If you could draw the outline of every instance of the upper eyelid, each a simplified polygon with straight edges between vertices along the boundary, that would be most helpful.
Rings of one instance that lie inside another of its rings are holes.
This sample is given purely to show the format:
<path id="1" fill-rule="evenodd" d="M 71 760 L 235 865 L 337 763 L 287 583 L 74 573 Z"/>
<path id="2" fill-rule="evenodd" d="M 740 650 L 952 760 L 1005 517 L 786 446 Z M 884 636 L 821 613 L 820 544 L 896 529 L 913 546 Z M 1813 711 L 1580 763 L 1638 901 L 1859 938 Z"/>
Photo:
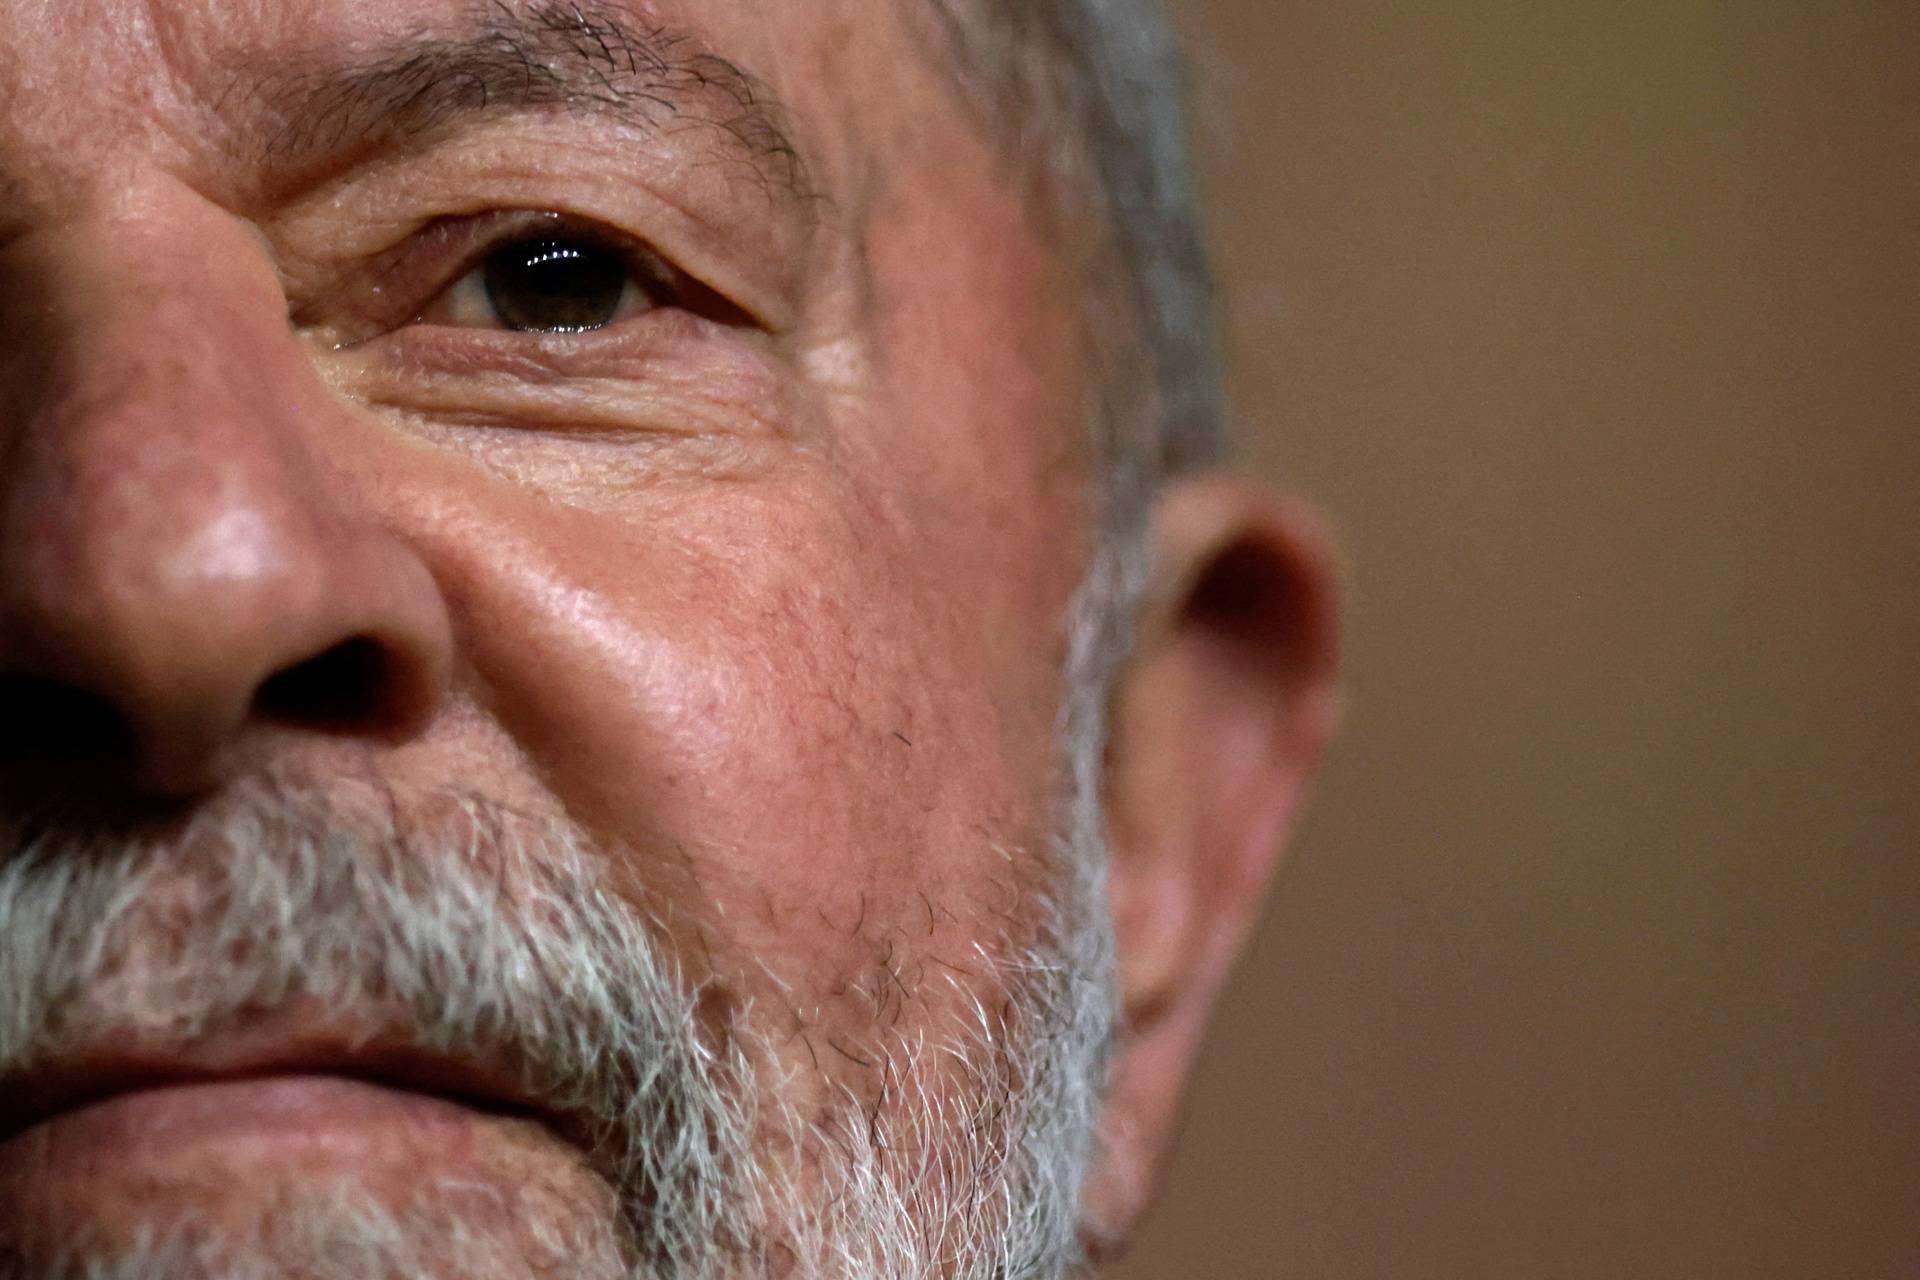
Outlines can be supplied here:
<path id="1" fill-rule="evenodd" d="M 765 335 L 779 333 L 777 323 L 693 274 L 655 241 L 598 218 L 553 207 L 505 205 L 423 219 L 399 229 L 383 248 L 373 249 L 354 267 L 325 286 L 317 279 L 290 296 L 289 321 L 335 351 L 350 351 L 411 326 L 502 245 L 549 236 L 593 241 L 626 259 L 644 291 L 661 285 L 673 291 L 663 303 L 730 328 L 752 328 Z"/>
<path id="2" fill-rule="evenodd" d="M 630 235 L 591 224 L 583 224 L 576 220 L 564 219 L 553 224 L 543 223 L 527 225 L 479 237 L 465 258 L 469 265 L 477 265 L 494 252 L 511 244 L 535 240 L 577 240 L 617 253 L 625 259 L 668 267 L 667 259 L 654 247 Z"/>
<path id="3" fill-rule="evenodd" d="M 655 249 L 628 237 L 616 238 L 591 229 L 582 230 L 566 227 L 542 228 L 531 231 L 508 232 L 479 241 L 447 275 L 444 285 L 423 305 L 429 305 L 474 272 L 482 269 L 490 258 L 501 250 L 515 244 L 538 241 L 577 241 L 618 256 L 638 282 L 651 292 L 654 285 L 671 295 L 677 293 L 678 278 L 686 273 L 676 271 Z"/>
<path id="4" fill-rule="evenodd" d="M 630 260 L 645 259 L 666 266 L 667 259 L 656 249 L 635 237 L 592 221 L 560 214 L 528 210 L 441 219 L 414 233 L 383 254 L 375 275 L 383 282 L 392 281 L 414 269 L 428 278 L 438 276 L 441 291 L 483 263 L 488 256 L 509 244 L 544 238 L 586 240 Z M 430 241 L 452 239 L 457 235 L 462 242 L 443 251 L 431 248 Z M 422 269 L 416 258 L 422 252 L 438 260 Z M 430 242 L 424 250 L 417 248 L 422 240 Z M 493 224 L 474 231 L 475 224 Z"/>
<path id="5" fill-rule="evenodd" d="M 522 241 L 547 238 L 583 240 L 619 255 L 645 286 L 667 290 L 676 303 L 731 325 L 770 330 L 768 321 L 683 268 L 650 241 L 595 219 L 557 211 L 525 209 L 507 210 L 442 219 L 409 237 L 389 252 L 400 255 L 385 271 L 397 271 L 414 242 L 422 237 L 462 236 L 465 242 L 428 274 L 438 282 L 430 286 L 413 285 L 420 295 L 413 306 L 414 315 L 398 323 L 408 323 L 501 248 Z"/>

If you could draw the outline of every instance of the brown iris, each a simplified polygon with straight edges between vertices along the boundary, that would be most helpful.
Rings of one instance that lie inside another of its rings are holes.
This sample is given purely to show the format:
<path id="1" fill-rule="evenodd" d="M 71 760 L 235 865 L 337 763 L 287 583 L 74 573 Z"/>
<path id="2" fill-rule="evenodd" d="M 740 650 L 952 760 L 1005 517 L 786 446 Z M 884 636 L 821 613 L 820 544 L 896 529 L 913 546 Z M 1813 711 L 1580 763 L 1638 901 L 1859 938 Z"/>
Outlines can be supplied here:
<path id="1" fill-rule="evenodd" d="M 621 253 L 583 239 L 542 238 L 512 242 L 492 252 L 484 261 L 483 276 L 487 297 L 501 323 L 514 330 L 565 333 L 589 331 L 603 327 L 616 318 L 627 291 L 631 270 Z"/>

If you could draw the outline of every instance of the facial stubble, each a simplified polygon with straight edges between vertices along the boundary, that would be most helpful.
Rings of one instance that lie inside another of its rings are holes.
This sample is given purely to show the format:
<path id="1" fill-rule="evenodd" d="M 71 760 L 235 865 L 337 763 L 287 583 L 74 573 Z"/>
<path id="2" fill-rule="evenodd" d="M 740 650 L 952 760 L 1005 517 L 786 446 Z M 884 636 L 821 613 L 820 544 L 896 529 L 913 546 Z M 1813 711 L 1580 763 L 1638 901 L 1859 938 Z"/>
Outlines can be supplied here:
<path id="1" fill-rule="evenodd" d="M 426 1180 L 400 1199 L 349 1179 L 278 1189 L 240 1223 L 185 1213 L 108 1229 L 81 1222 L 0 1244 L 4 1280 L 189 1280 L 573 1277 L 577 1280 L 692 1280 L 783 1275 L 824 1280 L 1061 1276 L 1071 1264 L 1071 1197 L 1086 1139 L 1062 1073 L 1085 1073 L 1098 983 L 1071 954 L 1063 904 L 1048 902 L 1035 937 L 981 944 L 963 1016 L 873 1041 L 882 1090 L 835 1084 L 836 1105 L 795 1107 L 797 1091 L 770 1071 L 778 1048 L 744 1004 L 715 1029 L 711 985 L 691 983 L 663 943 L 660 923 L 606 882 L 607 855 L 568 822 L 512 813 L 477 795 L 345 806 L 339 786 L 280 779 L 244 784 L 163 837 L 50 824 L 18 833 L 0 868 L 0 1080 L 107 1036 L 200 1043 L 268 1012 L 316 1001 L 425 1052 L 504 1066 L 544 1113 L 564 1117 L 608 1195 L 593 1205 L 540 1186 Z"/>

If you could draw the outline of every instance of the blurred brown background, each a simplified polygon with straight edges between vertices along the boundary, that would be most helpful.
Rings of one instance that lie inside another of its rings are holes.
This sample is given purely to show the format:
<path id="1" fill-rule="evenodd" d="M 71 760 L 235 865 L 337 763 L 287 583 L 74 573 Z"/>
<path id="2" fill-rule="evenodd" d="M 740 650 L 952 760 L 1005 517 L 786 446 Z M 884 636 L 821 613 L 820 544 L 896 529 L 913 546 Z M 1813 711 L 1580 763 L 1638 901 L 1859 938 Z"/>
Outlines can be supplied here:
<path id="1" fill-rule="evenodd" d="M 1342 529 L 1350 566 L 1350 699 L 1345 734 L 1205 1061 L 1171 1192 L 1122 1277 L 1920 1278 L 1920 586 L 1920 438 L 1920 3 L 1821 3 L 1182 0 L 1193 40 L 1215 234 L 1235 328 L 1233 381 L 1248 465 L 1318 499 Z"/>

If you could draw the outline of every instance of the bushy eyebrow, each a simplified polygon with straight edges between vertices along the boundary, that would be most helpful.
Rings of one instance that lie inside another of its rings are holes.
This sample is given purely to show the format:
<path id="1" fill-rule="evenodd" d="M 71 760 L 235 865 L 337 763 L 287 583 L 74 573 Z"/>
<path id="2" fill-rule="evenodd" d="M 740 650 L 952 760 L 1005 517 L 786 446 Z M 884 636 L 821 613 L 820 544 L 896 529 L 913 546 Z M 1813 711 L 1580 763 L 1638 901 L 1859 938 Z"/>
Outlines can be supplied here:
<path id="1" fill-rule="evenodd" d="M 462 126 L 482 117 L 551 107 L 604 118 L 644 133 L 693 128 L 712 130 L 719 158 L 742 166 L 742 173 L 773 194 L 807 200 L 807 170 L 785 124 L 786 112 L 761 80 L 687 34 L 635 22 L 601 0 L 523 3 L 489 0 L 458 34 L 425 33 L 377 46 L 337 65 L 289 67 L 247 87 L 281 123 L 267 139 L 268 158 L 289 167 L 379 143 L 402 142 Z"/>

